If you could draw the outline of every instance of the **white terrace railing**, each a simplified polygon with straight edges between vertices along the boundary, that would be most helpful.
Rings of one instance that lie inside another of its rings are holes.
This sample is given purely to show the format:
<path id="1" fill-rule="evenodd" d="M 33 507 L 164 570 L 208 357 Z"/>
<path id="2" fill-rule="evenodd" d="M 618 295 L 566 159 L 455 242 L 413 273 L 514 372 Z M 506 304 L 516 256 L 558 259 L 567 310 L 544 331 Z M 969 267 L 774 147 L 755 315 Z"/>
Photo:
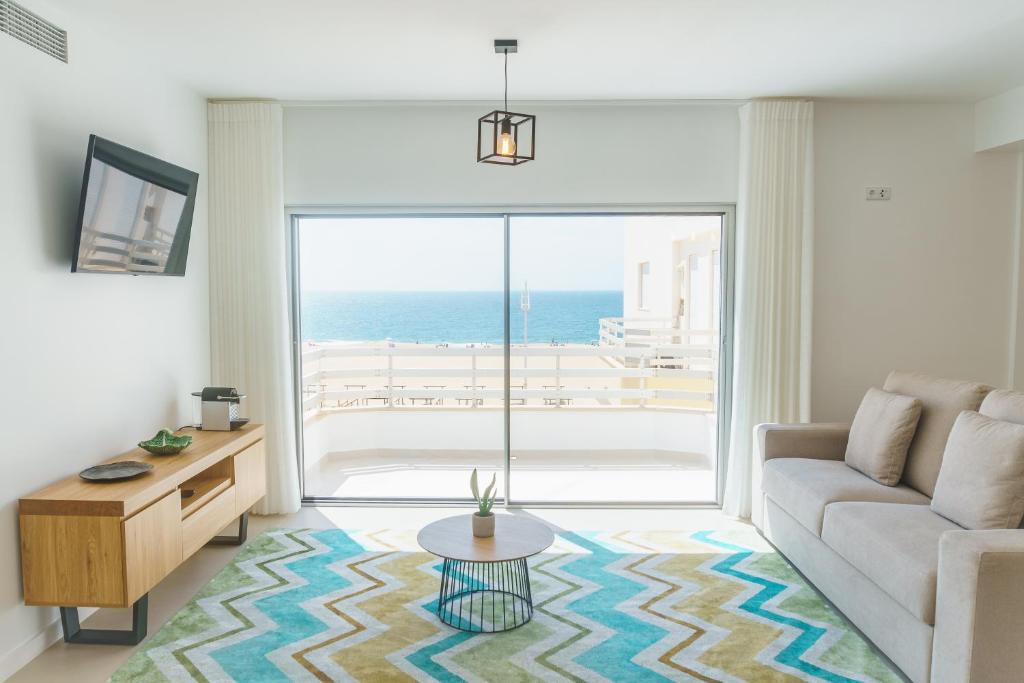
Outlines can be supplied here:
<path id="1" fill-rule="evenodd" d="M 696 330 L 677 327 L 672 319 L 626 319 L 619 317 L 599 319 L 599 339 L 601 345 L 616 346 L 652 347 L 679 344 L 698 344 L 711 345 L 718 341 L 718 332 L 714 330 Z"/>
<path id="2" fill-rule="evenodd" d="M 467 407 L 500 406 L 504 398 L 504 347 L 474 344 L 457 345 L 382 342 L 376 343 L 306 343 L 302 355 L 303 410 L 309 411 L 357 408 Z M 586 404 L 601 406 L 677 405 L 711 411 L 716 403 L 718 344 L 651 343 L 635 346 L 624 341 L 597 345 L 512 345 L 510 405 L 562 408 Z M 701 332 L 705 340 L 714 340 L 714 332 Z"/>

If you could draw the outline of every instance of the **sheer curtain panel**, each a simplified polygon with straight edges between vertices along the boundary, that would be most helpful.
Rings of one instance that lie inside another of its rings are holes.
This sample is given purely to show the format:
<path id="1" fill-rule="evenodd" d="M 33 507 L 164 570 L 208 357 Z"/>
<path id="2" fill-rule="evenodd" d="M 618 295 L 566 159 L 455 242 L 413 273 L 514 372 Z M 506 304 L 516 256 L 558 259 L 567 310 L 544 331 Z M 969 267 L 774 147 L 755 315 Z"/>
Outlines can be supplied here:
<path id="1" fill-rule="evenodd" d="M 266 424 L 267 494 L 254 510 L 259 514 L 293 513 L 300 507 L 288 311 L 287 246 L 283 201 L 282 110 L 277 102 L 211 102 L 208 106 L 209 127 L 211 352 L 212 378 L 216 385 L 235 386 L 248 395 L 250 418 Z"/>
<path id="2" fill-rule="evenodd" d="M 793 100 L 757 100 L 740 108 L 740 183 L 737 213 L 735 332 L 732 419 L 723 510 L 727 515 L 750 518 L 755 487 L 759 487 L 759 468 L 754 461 L 754 427 L 764 422 L 800 422 L 809 420 L 813 211 L 813 102 Z"/>

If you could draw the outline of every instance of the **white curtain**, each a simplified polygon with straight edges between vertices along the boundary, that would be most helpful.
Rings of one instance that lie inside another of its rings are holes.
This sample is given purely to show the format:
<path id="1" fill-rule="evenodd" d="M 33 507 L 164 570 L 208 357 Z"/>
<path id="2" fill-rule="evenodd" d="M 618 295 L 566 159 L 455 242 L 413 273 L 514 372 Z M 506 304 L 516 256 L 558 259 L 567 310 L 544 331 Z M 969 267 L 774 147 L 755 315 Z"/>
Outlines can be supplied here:
<path id="1" fill-rule="evenodd" d="M 726 514 L 746 519 L 751 516 L 754 442 L 754 427 L 763 422 L 803 422 L 809 420 L 813 212 L 813 102 L 786 100 L 757 100 L 740 108 L 740 187 L 737 211 L 735 330 L 734 340 L 731 435 L 727 460 L 727 475 L 723 509 Z"/>
<path id="2" fill-rule="evenodd" d="M 300 504 L 297 467 L 288 305 L 286 229 L 284 223 L 282 149 L 282 113 L 280 104 L 267 102 L 217 102 L 208 104 L 209 140 L 209 214 L 211 349 L 212 380 L 216 386 L 234 386 L 247 395 L 247 406 L 252 420 L 266 424 L 267 494 L 254 510 L 260 515 L 298 511 Z"/>

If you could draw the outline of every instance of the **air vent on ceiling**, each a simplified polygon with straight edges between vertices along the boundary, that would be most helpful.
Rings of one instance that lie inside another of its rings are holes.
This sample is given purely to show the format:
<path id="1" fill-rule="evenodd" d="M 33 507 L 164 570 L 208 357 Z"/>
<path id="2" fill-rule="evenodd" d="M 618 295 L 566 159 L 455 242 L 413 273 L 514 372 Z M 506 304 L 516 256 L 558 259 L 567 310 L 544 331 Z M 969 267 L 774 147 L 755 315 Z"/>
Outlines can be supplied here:
<path id="1" fill-rule="evenodd" d="M 6 33 L 19 40 L 65 63 L 68 61 L 67 40 L 67 32 L 26 9 L 11 0 L 0 0 L 0 32 Z"/>

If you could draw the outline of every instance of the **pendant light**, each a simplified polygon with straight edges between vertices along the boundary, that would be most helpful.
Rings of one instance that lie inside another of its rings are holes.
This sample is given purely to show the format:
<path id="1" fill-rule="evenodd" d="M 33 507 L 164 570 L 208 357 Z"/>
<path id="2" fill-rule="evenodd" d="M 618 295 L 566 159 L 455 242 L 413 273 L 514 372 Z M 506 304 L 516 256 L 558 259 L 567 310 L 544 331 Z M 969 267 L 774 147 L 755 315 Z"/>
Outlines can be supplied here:
<path id="1" fill-rule="evenodd" d="M 508 54 L 518 52 L 517 40 L 498 39 L 494 41 L 495 53 L 504 55 L 504 109 L 492 111 L 478 119 L 477 162 L 505 165 L 517 165 L 534 159 L 535 129 L 535 116 L 508 111 Z"/>

